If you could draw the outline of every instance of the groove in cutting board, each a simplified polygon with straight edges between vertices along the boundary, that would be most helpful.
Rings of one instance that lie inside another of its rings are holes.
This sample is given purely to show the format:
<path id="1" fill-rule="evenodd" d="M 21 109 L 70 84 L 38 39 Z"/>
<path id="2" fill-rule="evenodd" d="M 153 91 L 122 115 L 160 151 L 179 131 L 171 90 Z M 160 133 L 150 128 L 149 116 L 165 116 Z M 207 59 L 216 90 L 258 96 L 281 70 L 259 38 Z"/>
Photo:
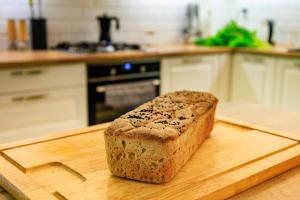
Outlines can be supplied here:
<path id="1" fill-rule="evenodd" d="M 300 142 L 300 136 L 296 135 L 297 134 L 288 133 L 265 127 L 265 126 L 253 124 L 243 121 L 238 120 L 231 118 L 222 116 L 218 116 L 217 119 L 217 120 L 221 122 L 225 122 L 229 124 L 233 124 L 238 125 L 242 127 L 252 129 L 259 130 L 266 133 L 288 139 Z"/>
<path id="2" fill-rule="evenodd" d="M 104 131 L 110 123 L 110 122 L 106 123 L 105 123 L 88 127 L 89 128 L 83 128 L 78 130 L 65 132 L 63 133 L 56 134 L 44 136 L 42 136 L 38 138 L 36 138 L 13 142 L 5 144 L 0 144 L 0 152 L 3 151 L 16 148 L 32 145 L 55 140 L 60 139 L 71 137 L 78 135 L 90 133 L 92 133 L 96 131 Z"/>
<path id="3" fill-rule="evenodd" d="M 30 168 L 28 169 L 24 172 L 30 176 L 34 176 L 35 174 L 39 174 L 39 176 L 43 176 L 43 174 L 47 174 L 46 171 L 51 171 L 53 175 L 54 174 L 58 174 L 56 175 L 57 177 L 62 176 L 67 176 L 71 178 L 72 175 L 74 181 L 78 181 L 82 182 L 86 181 L 86 178 L 84 176 L 73 169 L 60 162 L 51 162 L 53 163 L 48 163 Z M 50 178 L 49 176 L 48 178 Z"/>
<path id="4" fill-rule="evenodd" d="M 42 188 L 34 181 L 29 177 L 26 177 L 25 174 L 18 169 L 13 165 L 12 165 L 0 156 L 0 185 L 8 192 L 14 197 L 17 199 L 34 199 L 38 200 L 36 199 L 58 200 L 55 197 Z"/>
<path id="5" fill-rule="evenodd" d="M 203 181 L 198 179 L 195 180 L 186 185 L 185 189 L 177 188 L 172 188 L 163 195 L 159 197 L 165 200 L 174 200 L 172 199 L 185 200 L 188 198 L 190 200 L 198 199 L 196 200 L 209 200 L 224 199 L 232 196 L 245 190 L 266 180 L 282 173 L 300 164 L 300 145 L 296 145 L 295 147 L 290 148 L 286 151 L 274 155 L 267 158 L 251 164 L 232 172 Z M 149 194 L 138 197 L 144 199 L 153 199 L 154 193 L 149 193 Z M 201 190 L 199 186 L 200 186 L 206 189 Z"/>
<path id="6" fill-rule="evenodd" d="M 56 163 L 50 163 L 40 166 L 36 167 L 33 169 L 29 170 L 26 172 L 26 176 L 30 177 L 42 187 L 47 189 L 51 194 L 52 192 L 56 198 L 58 196 L 56 195 L 55 194 L 57 189 L 59 189 L 61 185 L 67 182 L 72 184 L 72 186 L 78 186 L 82 183 L 86 181 L 86 178 L 74 170 L 63 164 L 58 162 Z M 47 180 L 46 182 L 42 180 Z"/>
<path id="7" fill-rule="evenodd" d="M 251 160 L 242 164 L 229 169 L 222 172 L 206 178 L 201 181 L 205 181 L 209 179 L 215 178 L 215 177 L 224 175 L 231 172 L 239 169 L 245 166 L 256 162 L 272 156 L 273 155 L 274 155 L 287 150 L 296 146 L 300 144 L 297 143 L 293 143 L 295 144 L 292 144 L 281 149 L 278 149 L 278 150 L 262 156 L 258 158 Z"/>
<path id="8" fill-rule="evenodd" d="M 0 154 L 3 158 L 9 162 L 14 166 L 20 170 L 20 171 L 24 173 L 26 172 L 26 168 L 25 168 L 12 158 L 4 153 L 5 152 L 0 152 Z"/>
<path id="9" fill-rule="evenodd" d="M 56 198 L 60 200 L 69 200 L 63 196 L 63 195 L 56 191 L 56 192 L 53 193 Z"/>

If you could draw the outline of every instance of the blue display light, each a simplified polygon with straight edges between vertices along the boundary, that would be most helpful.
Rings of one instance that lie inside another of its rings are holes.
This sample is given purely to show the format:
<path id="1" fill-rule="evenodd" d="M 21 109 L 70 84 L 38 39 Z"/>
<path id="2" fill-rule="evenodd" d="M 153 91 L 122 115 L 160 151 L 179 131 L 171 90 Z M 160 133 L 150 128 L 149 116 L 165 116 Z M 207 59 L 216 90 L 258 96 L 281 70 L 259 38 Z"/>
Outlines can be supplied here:
<path id="1" fill-rule="evenodd" d="M 126 71 L 128 71 L 132 69 L 132 64 L 128 63 L 126 63 L 123 65 L 123 69 Z"/>

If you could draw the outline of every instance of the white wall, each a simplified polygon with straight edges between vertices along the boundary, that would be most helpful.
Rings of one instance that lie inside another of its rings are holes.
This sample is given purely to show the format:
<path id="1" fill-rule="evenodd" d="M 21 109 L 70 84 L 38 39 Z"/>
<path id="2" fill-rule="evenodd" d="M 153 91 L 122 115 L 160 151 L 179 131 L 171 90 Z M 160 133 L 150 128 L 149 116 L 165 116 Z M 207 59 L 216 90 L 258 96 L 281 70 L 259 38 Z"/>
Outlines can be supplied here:
<path id="1" fill-rule="evenodd" d="M 43 14 L 47 17 L 48 21 L 49 40 L 50 46 L 55 44 L 60 41 L 80 41 L 84 40 L 93 41 L 97 41 L 99 31 L 96 16 L 101 15 L 105 12 L 110 15 L 119 17 L 121 26 L 120 32 L 113 30 L 113 39 L 116 41 L 121 41 L 145 43 L 150 43 L 174 42 L 178 41 L 184 23 L 185 5 L 192 0 L 43 0 Z M 10 18 L 29 18 L 29 7 L 26 0 L 0 0 L 0 49 L 5 46 L 5 36 L 6 23 L 5 19 Z M 150 35 L 149 33 L 155 32 L 155 34 Z"/>
<path id="2" fill-rule="evenodd" d="M 300 0 L 199 0 L 202 4 L 203 8 L 212 10 L 212 32 L 214 32 L 221 27 L 231 19 L 237 19 L 238 14 L 241 8 L 248 8 L 248 21 L 242 23 L 253 30 L 257 30 L 258 35 L 263 39 L 267 39 L 267 29 L 266 20 L 271 19 L 275 20 L 275 41 L 280 44 L 285 44 L 289 45 L 300 46 Z"/>
<path id="3" fill-rule="evenodd" d="M 244 23 L 249 27 L 257 30 L 259 36 L 265 39 L 267 31 L 266 20 L 270 18 L 275 20 L 275 40 L 282 44 L 289 44 L 300 45 L 300 0 L 43 0 L 43 11 L 48 20 L 49 40 L 50 46 L 64 40 L 73 41 L 79 41 L 83 40 L 96 41 L 98 37 L 98 25 L 95 17 L 105 12 L 111 15 L 118 16 L 121 20 L 121 31 L 113 31 L 113 39 L 116 41 L 123 41 L 145 43 L 165 43 L 176 42 L 181 38 L 181 34 L 184 24 L 185 7 L 188 2 L 195 1 L 199 2 L 203 12 L 211 9 L 211 27 L 209 32 L 213 33 L 225 24 L 232 19 L 236 19 L 240 9 L 244 7 L 249 10 L 249 21 Z M 27 4 L 27 0 L 0 0 L 0 49 L 6 49 L 6 18 L 29 18 L 29 8 Z M 155 32 L 155 35 L 149 35 L 149 32 Z"/>

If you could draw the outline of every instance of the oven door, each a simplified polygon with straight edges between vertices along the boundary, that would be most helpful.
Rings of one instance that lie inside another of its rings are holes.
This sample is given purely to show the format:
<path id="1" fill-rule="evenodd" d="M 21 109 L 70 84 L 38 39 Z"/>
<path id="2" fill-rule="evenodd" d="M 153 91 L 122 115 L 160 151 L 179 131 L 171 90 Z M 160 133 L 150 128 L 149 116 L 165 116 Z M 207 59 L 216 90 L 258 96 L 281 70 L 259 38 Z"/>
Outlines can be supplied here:
<path id="1" fill-rule="evenodd" d="M 160 85 L 160 81 L 158 77 L 150 77 L 148 78 L 143 78 L 131 80 L 121 80 L 112 82 L 90 83 L 88 87 L 89 115 L 89 125 L 92 125 L 107 122 L 113 121 L 114 119 L 131 110 L 134 107 L 128 108 L 118 109 L 105 105 L 105 100 L 106 90 L 105 86 L 108 84 L 133 83 L 137 81 L 146 80 L 152 80 L 155 87 L 156 95 L 157 96 L 159 95 Z"/>

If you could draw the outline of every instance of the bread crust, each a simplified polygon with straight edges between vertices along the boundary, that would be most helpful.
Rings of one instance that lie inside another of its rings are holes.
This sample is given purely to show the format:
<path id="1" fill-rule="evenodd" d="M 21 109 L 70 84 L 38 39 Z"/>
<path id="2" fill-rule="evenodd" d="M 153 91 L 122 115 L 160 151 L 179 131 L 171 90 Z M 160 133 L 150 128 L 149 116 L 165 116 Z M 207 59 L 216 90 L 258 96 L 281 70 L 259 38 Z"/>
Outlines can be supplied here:
<path id="1" fill-rule="evenodd" d="M 153 183 L 164 183 L 170 181 L 209 135 L 213 127 L 215 111 L 218 100 L 213 95 L 203 92 L 179 91 L 161 96 L 127 113 L 114 121 L 107 129 L 104 133 L 107 157 L 108 166 L 110 170 L 114 175 L 136 180 Z"/>

